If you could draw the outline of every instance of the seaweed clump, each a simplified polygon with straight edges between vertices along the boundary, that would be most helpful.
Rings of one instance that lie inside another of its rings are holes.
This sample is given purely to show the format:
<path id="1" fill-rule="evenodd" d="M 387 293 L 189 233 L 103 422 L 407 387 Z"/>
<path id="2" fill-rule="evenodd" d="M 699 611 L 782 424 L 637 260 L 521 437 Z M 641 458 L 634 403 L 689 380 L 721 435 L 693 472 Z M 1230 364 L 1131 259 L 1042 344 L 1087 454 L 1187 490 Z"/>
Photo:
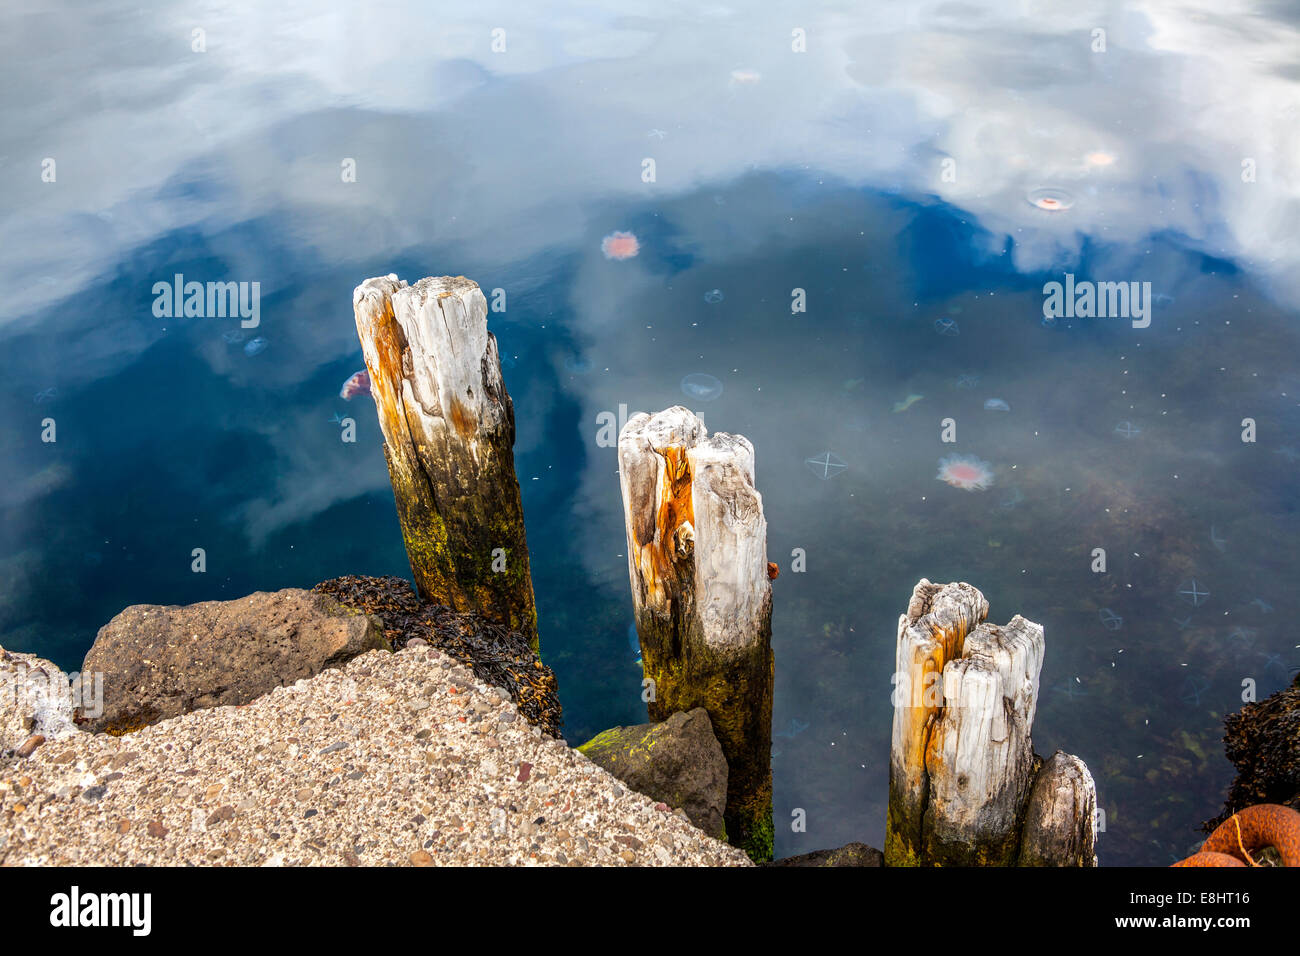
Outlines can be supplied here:
<path id="1" fill-rule="evenodd" d="M 1224 811 L 1219 816 L 1201 825 L 1206 832 L 1211 831 L 1234 813 L 1260 803 L 1281 804 L 1300 811 L 1300 673 L 1290 686 L 1261 701 L 1249 704 L 1225 718 L 1225 754 L 1239 771 L 1230 788 Z"/>
<path id="2" fill-rule="evenodd" d="M 411 584 L 401 577 L 347 575 L 322 582 L 313 589 L 356 611 L 377 616 L 395 652 L 419 637 L 471 669 L 479 680 L 507 690 L 521 715 L 551 737 L 559 738 L 562 715 L 555 673 L 541 662 L 528 637 L 471 612 L 458 612 L 446 606 L 421 601 Z"/>

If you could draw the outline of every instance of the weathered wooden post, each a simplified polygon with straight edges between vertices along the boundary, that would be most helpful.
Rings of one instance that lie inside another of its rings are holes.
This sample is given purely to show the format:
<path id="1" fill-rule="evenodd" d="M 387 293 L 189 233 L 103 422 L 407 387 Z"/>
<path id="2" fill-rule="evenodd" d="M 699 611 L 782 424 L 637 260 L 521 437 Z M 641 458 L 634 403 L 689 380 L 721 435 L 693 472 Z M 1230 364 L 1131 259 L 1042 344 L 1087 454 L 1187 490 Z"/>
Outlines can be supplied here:
<path id="1" fill-rule="evenodd" d="M 771 860 L 773 849 L 770 753 L 774 660 L 771 648 L 771 588 L 766 557 L 766 527 L 761 497 L 754 487 L 754 449 L 747 439 L 720 432 L 709 437 L 703 422 L 685 407 L 676 406 L 655 414 L 638 413 L 625 424 L 617 444 L 628 547 L 628 565 L 649 697 L 649 716 L 656 721 L 700 706 L 706 709 L 729 766 L 725 820 L 729 840 L 757 861 Z"/>
<path id="2" fill-rule="evenodd" d="M 1027 805 L 1017 866 L 1066 866 L 1089 867 L 1096 865 L 1095 846 L 1096 796 L 1095 783 L 1086 765 L 1078 757 L 1058 751 L 1045 761 L 1035 777 Z"/>
<path id="3" fill-rule="evenodd" d="M 487 330 L 487 303 L 477 284 L 463 277 L 427 277 L 411 285 L 393 275 L 368 279 L 354 290 L 354 313 L 380 423 L 399 519 L 416 586 L 421 598 L 463 611 L 473 610 L 526 635 L 537 650 L 536 615 L 519 487 L 512 459 L 515 430 L 513 406 L 502 379 L 495 337 Z"/>
<path id="4" fill-rule="evenodd" d="M 890 783 L 885 858 L 889 866 L 944 865 L 1093 865 L 1095 787 L 1082 761 L 1061 753 L 1045 764 L 1033 754 L 1031 735 L 1044 649 L 1043 628 L 1017 615 L 1004 628 L 986 623 L 988 604 L 981 592 L 966 583 L 939 585 L 923 579 L 914 590 L 907 613 L 900 617 L 897 643 Z"/>

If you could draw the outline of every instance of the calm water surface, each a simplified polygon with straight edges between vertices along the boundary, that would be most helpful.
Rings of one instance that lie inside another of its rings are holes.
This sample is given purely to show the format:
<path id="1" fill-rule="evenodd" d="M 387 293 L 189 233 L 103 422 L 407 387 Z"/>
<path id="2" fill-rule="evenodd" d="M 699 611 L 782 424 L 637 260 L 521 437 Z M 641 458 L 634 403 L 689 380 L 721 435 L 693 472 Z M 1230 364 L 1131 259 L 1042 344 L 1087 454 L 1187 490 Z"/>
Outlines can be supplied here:
<path id="1" fill-rule="evenodd" d="M 967 580 L 984 590 L 998 623 L 1019 612 L 1047 629 L 1035 749 L 1077 752 L 1091 767 L 1107 817 L 1099 848 L 1103 864 L 1165 864 L 1186 853 L 1232 777 L 1218 737 L 1249 680 L 1262 698 L 1300 668 L 1295 633 L 1300 456 L 1298 17 L 1273 3 L 1225 21 L 1212 4 L 1005 3 L 666 5 L 381 4 L 318 6 L 16 3 L 0 16 L 1 435 L 0 644 L 76 668 L 100 626 L 129 603 L 183 603 L 313 583 L 336 574 L 408 572 L 371 404 L 338 393 L 361 364 L 350 291 L 369 275 L 465 274 L 506 299 L 491 317 L 518 419 L 517 451 L 545 658 L 559 673 L 570 741 L 643 718 L 614 451 L 597 444 L 598 414 L 688 404 L 713 428 L 753 440 L 776 581 L 775 807 L 778 855 L 883 837 L 895 625 L 917 579 Z M 245 331 L 232 318 L 156 318 L 152 285 L 179 273 L 194 281 L 260 282 L 261 326 Z M 1078 282 L 1150 282 L 1150 327 L 1121 318 L 1044 318 L 1044 285 L 1071 273 Z M 936 480 L 940 459 L 956 453 L 989 463 L 992 485 L 969 492 Z M 637 237 L 635 257 L 607 258 L 601 241 L 619 230 Z M 796 807 L 807 811 L 806 834 L 784 825 Z M 190 572 L 194 547 L 207 549 L 207 573 Z M 356 418 L 357 442 L 339 440 L 343 417 Z M 40 441 L 45 418 L 56 421 L 57 443 Z"/>

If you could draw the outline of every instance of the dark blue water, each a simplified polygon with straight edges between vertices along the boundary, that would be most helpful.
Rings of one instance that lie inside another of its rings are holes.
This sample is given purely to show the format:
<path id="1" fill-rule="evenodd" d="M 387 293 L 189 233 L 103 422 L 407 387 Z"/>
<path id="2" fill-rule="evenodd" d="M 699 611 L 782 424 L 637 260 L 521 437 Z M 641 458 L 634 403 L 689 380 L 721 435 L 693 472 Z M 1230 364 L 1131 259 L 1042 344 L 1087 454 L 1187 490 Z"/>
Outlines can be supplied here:
<path id="1" fill-rule="evenodd" d="M 1207 9 L 1096 17 L 1016 4 L 730 9 L 594 12 L 560 5 L 528 12 L 483 3 L 434 12 L 400 4 L 324 14 L 292 3 L 258 13 L 102 4 L 90 10 L 46 4 L 7 9 L 1 34 L 0 218 L 4 389 L 0 393 L 0 643 L 76 668 L 101 625 L 129 603 L 183 603 L 313 583 L 342 573 L 407 573 L 372 404 L 337 394 L 362 363 L 351 310 L 352 287 L 373 275 L 463 274 L 505 294 L 505 311 L 490 314 L 517 414 L 516 446 L 545 658 L 558 672 L 570 741 L 642 719 L 614 449 L 597 445 L 599 413 L 691 405 L 712 429 L 741 432 L 754 442 L 776 580 L 775 812 L 779 855 L 883 837 L 895 628 L 916 580 L 967 580 L 984 590 L 999 623 L 1019 613 L 1046 626 L 1047 652 L 1034 740 L 1040 754 L 1064 748 L 1088 761 L 1107 817 L 1099 848 L 1103 864 L 1164 864 L 1185 853 L 1232 778 L 1219 741 L 1223 714 L 1284 685 L 1300 664 L 1294 634 L 1300 451 L 1296 228 L 1294 22 L 1265 7 L 1240 31 Z M 156 318 L 152 286 L 179 273 L 194 281 L 260 282 L 261 326 L 244 331 L 236 318 Z M 1044 286 L 1071 273 L 1077 281 L 1151 283 L 1150 327 L 1121 318 L 1043 318 Z M 969 492 L 935 480 L 940 460 L 956 453 L 989 463 L 992 485 Z M 636 258 L 606 259 L 601 239 L 620 229 L 638 237 Z M 807 811 L 807 833 L 786 826 L 795 807 Z M 358 440 L 345 444 L 337 418 L 352 417 Z M 193 548 L 206 549 L 207 572 L 191 571 Z M 1092 572 L 1094 548 L 1106 549 L 1107 572 Z"/>

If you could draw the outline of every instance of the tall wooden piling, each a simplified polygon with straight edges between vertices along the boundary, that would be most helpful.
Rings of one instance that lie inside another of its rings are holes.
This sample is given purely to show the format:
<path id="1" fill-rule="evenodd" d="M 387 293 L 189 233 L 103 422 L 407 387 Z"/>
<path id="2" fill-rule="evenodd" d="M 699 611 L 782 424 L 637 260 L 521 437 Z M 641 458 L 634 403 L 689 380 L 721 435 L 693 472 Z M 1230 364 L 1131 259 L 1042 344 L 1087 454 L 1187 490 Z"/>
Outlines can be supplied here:
<path id="1" fill-rule="evenodd" d="M 643 412 L 629 419 L 620 434 L 618 450 L 630 580 L 646 678 L 652 681 L 648 715 L 655 721 L 698 707 L 706 708 L 728 764 L 728 793 L 724 817 L 728 839 L 758 861 L 771 860 L 773 841 L 770 755 L 774 660 L 771 648 L 771 588 L 766 557 L 766 526 L 761 497 L 754 487 L 754 448 L 745 438 L 720 432 L 709 436 L 703 422 L 685 407 L 675 406 L 651 416 Z"/>
<path id="2" fill-rule="evenodd" d="M 1062 753 L 1045 763 L 1033 753 L 1031 735 L 1045 646 L 1042 627 L 1017 615 L 1004 627 L 985 623 L 989 604 L 978 590 L 965 583 L 938 585 L 923 579 L 914 590 L 907 612 L 900 617 L 897 642 L 890 782 L 885 857 L 887 866 L 948 865 L 1009 866 L 1024 860 L 1031 865 L 1093 865 L 1095 788 L 1083 762 Z"/>
<path id="3" fill-rule="evenodd" d="M 463 611 L 473 610 L 526 635 L 537 649 L 536 615 L 519 486 L 513 463 L 514 409 L 502 379 L 496 339 L 487 329 L 487 303 L 477 284 L 463 277 L 427 277 L 411 285 L 391 275 L 368 279 L 354 290 L 354 313 L 380 423 L 398 515 L 416 587 L 422 598 Z"/>

